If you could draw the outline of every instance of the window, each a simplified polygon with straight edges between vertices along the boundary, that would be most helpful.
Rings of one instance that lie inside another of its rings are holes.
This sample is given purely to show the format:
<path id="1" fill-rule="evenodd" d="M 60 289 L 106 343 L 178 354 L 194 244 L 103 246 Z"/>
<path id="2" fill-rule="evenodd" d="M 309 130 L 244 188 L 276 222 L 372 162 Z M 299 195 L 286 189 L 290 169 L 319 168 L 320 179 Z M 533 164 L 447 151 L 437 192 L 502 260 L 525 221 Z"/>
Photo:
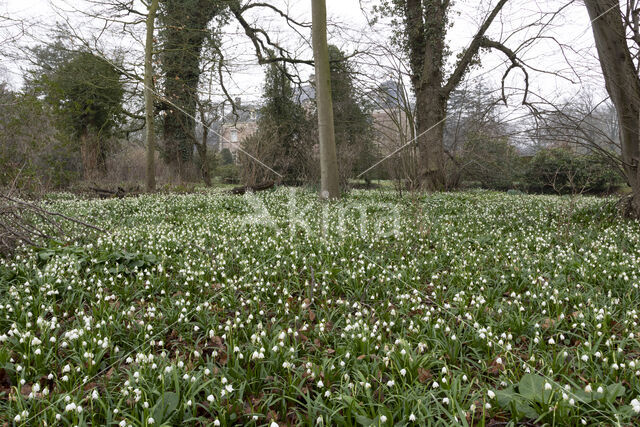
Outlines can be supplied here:
<path id="1" fill-rule="evenodd" d="M 238 142 L 238 133 L 237 129 L 231 129 L 230 138 L 231 142 L 235 143 Z"/>

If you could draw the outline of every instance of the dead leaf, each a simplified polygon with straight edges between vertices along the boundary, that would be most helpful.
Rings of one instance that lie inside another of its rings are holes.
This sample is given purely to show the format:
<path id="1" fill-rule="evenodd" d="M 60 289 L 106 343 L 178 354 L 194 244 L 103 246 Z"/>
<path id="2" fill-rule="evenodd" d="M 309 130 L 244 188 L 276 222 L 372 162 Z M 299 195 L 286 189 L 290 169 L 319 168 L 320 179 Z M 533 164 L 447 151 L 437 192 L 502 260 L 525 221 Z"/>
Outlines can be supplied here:
<path id="1" fill-rule="evenodd" d="M 496 357 L 491 363 L 488 368 L 487 371 L 490 375 L 494 375 L 496 376 L 500 374 L 500 372 L 504 371 L 505 369 L 504 363 L 498 363 L 497 361 L 499 357 Z"/>
<path id="2" fill-rule="evenodd" d="M 540 324 L 540 326 L 544 329 L 548 329 L 553 326 L 554 326 L 555 322 L 556 321 L 550 318 L 545 318 Z"/>
<path id="3" fill-rule="evenodd" d="M 31 393 L 32 389 L 32 385 L 30 384 L 25 384 L 20 387 L 20 392 L 23 396 L 27 396 Z"/>
<path id="4" fill-rule="evenodd" d="M 424 384 L 430 381 L 433 377 L 433 376 L 430 370 L 423 368 L 418 368 L 418 381 L 423 384 Z"/>
<path id="5" fill-rule="evenodd" d="M 99 387 L 99 384 L 96 382 L 89 382 L 91 383 L 87 383 L 84 387 L 84 391 L 89 391 L 91 390 Z"/>
<path id="6" fill-rule="evenodd" d="M 105 375 L 105 376 L 108 380 L 112 377 L 115 370 L 115 366 L 114 366 L 110 368 Z"/>

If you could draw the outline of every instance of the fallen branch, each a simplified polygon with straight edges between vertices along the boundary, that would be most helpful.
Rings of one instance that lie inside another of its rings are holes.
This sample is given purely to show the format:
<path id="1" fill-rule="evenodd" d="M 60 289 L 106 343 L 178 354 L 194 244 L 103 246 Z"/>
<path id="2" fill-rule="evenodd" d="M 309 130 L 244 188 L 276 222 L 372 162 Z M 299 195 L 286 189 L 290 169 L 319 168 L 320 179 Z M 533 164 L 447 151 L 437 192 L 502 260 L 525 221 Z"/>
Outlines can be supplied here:
<path id="1" fill-rule="evenodd" d="M 70 217 L 61 213 L 47 210 L 37 204 L 21 200 L 6 194 L 0 194 L 0 255 L 8 256 L 14 252 L 16 248 L 22 244 L 34 246 L 43 246 L 47 240 L 58 238 L 68 238 L 72 236 L 64 222 L 102 233 L 106 233 L 103 229 L 79 219 Z"/>
<path id="2" fill-rule="evenodd" d="M 273 181 L 269 181 L 264 183 L 251 186 L 242 186 L 233 188 L 229 193 L 236 195 L 242 195 L 248 192 L 255 192 L 264 191 L 272 188 L 276 185 Z"/>

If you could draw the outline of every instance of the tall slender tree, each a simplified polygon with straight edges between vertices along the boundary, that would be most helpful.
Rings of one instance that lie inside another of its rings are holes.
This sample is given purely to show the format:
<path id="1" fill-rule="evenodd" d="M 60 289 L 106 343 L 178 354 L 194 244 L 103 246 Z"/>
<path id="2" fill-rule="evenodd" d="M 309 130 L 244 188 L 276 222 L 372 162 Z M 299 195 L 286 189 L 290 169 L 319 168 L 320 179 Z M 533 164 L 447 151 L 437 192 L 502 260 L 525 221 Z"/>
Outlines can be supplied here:
<path id="1" fill-rule="evenodd" d="M 146 187 L 147 191 L 154 191 L 156 183 L 155 178 L 155 153 L 156 149 L 155 144 L 154 107 L 154 103 L 155 97 L 154 92 L 155 88 L 153 71 L 154 32 L 156 15 L 159 5 L 159 0 L 152 0 L 148 8 L 148 12 L 146 20 L 145 65 L 144 83 L 145 97 L 145 115 L 146 137 L 147 152 L 146 177 Z"/>
<path id="2" fill-rule="evenodd" d="M 312 14 L 313 28 L 312 32 L 316 79 L 316 96 L 318 115 L 318 124 L 320 148 L 321 180 L 321 197 L 327 199 L 339 198 L 339 182 L 337 161 L 331 92 L 331 75 L 329 63 L 329 56 L 327 42 L 326 0 L 312 0 Z"/>

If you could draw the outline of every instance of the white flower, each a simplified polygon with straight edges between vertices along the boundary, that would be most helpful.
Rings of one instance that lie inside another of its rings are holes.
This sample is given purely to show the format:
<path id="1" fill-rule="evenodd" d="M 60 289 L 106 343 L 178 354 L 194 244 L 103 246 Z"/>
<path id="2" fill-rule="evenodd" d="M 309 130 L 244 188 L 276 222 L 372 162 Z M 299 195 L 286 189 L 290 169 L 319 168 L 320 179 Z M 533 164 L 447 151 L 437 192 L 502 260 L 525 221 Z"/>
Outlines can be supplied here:
<path id="1" fill-rule="evenodd" d="M 385 415 L 381 415 L 380 417 L 380 421 L 381 423 L 385 423 L 387 421 L 387 417 Z"/>
<path id="2" fill-rule="evenodd" d="M 386 384 L 388 387 L 393 387 L 395 383 L 393 380 L 389 380 Z"/>
<path id="3" fill-rule="evenodd" d="M 552 385 L 550 383 L 546 382 L 545 383 L 544 387 L 546 391 L 547 390 L 552 390 Z"/>
<path id="4" fill-rule="evenodd" d="M 487 393 L 488 397 L 491 399 L 495 398 L 495 393 L 491 390 L 490 389 Z"/>
<path id="5" fill-rule="evenodd" d="M 592 389 L 590 384 L 589 384 L 585 387 L 584 391 L 585 389 L 585 392 L 590 393 L 592 392 Z"/>
<path id="6" fill-rule="evenodd" d="M 276 422 L 272 421 L 270 425 L 270 427 L 279 427 L 279 426 Z"/>
<path id="7" fill-rule="evenodd" d="M 414 413 L 411 413 L 409 417 L 409 421 L 414 422 L 416 419 L 416 415 L 415 417 Z"/>
<path id="8" fill-rule="evenodd" d="M 210 401 L 208 402 L 213 403 L 215 399 L 213 395 L 211 393 L 209 396 L 208 394 L 207 401 Z"/>
<path id="9" fill-rule="evenodd" d="M 405 370 L 404 368 L 400 370 L 400 374 L 403 376 L 407 375 L 406 374 L 406 368 Z"/>
<path id="10" fill-rule="evenodd" d="M 324 386 L 324 384 L 322 380 L 319 380 L 317 383 L 317 387 L 319 388 L 323 388 Z"/>
<path id="11" fill-rule="evenodd" d="M 154 424 L 155 421 L 154 418 L 151 417 L 147 419 L 147 422 L 149 425 Z"/>
<path id="12" fill-rule="evenodd" d="M 219 419 L 216 418 L 213 423 L 214 426 L 219 427 L 221 425 Z"/>

